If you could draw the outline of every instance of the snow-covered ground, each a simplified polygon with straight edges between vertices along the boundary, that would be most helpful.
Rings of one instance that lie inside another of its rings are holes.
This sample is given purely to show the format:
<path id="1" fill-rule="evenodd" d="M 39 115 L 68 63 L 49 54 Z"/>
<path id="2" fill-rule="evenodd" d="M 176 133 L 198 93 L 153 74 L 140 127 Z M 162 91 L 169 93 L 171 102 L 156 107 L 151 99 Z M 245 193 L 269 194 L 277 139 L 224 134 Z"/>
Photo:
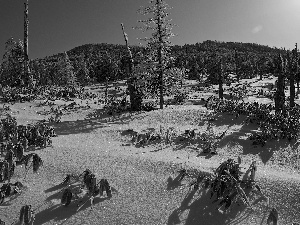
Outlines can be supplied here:
<path id="1" fill-rule="evenodd" d="M 45 161 L 38 174 L 29 173 L 24 181 L 24 168 L 18 167 L 14 179 L 24 183 L 25 187 L 22 193 L 15 198 L 7 199 L 0 207 L 0 218 L 8 224 L 16 222 L 22 205 L 31 204 L 35 211 L 36 217 L 34 224 L 117 224 L 139 224 L 143 225 L 164 224 L 172 225 L 177 224 L 193 225 L 200 224 L 266 224 L 266 220 L 271 208 L 276 207 L 279 212 L 279 224 L 292 224 L 292 222 L 300 222 L 300 177 L 299 173 L 300 167 L 298 143 L 285 141 L 271 141 L 264 147 L 254 147 L 246 137 L 257 128 L 253 125 L 244 125 L 242 116 L 236 120 L 233 115 L 220 115 L 213 124 L 214 133 L 221 134 L 225 129 L 229 129 L 217 149 L 218 155 L 209 156 L 201 153 L 197 141 L 189 144 L 181 143 L 171 145 L 159 144 L 151 144 L 144 147 L 137 148 L 128 143 L 129 137 L 123 135 L 123 131 L 130 128 L 139 131 L 149 128 L 158 129 L 172 127 L 179 133 L 191 128 L 198 128 L 197 132 L 202 132 L 208 127 L 204 116 L 208 111 L 201 105 L 170 106 L 163 110 L 137 113 L 127 113 L 111 118 L 101 113 L 101 106 L 90 101 L 91 108 L 79 108 L 62 116 L 62 123 L 53 124 L 59 137 L 53 137 L 53 146 L 42 149 L 33 150 Z M 186 179 L 180 184 L 173 179 L 178 175 L 177 170 L 181 168 L 196 169 L 205 173 L 212 173 L 221 163 L 229 158 L 237 159 L 239 155 L 242 159 L 242 171 L 246 170 L 253 160 L 257 160 L 258 170 L 256 179 L 263 192 L 269 199 L 269 204 L 255 195 L 250 199 L 253 205 L 252 209 L 246 208 L 243 204 L 234 206 L 228 215 L 216 210 L 217 205 L 210 198 L 210 194 L 203 190 L 195 193 L 190 191 L 186 186 L 190 180 Z M 67 207 L 60 205 L 61 191 L 62 187 L 58 185 L 68 173 L 81 174 L 86 168 L 96 173 L 97 178 L 107 178 L 113 188 L 113 198 L 97 197 L 93 208 L 87 202 L 78 212 L 75 200 Z M 10 106 L 12 115 L 16 117 L 18 122 L 22 124 L 44 119 L 50 117 L 40 112 L 48 111 L 51 107 L 47 106 L 37 107 L 37 103 L 17 103 Z M 86 105 L 86 101 L 76 100 L 78 104 Z M 57 106 L 65 103 L 56 101 Z"/>

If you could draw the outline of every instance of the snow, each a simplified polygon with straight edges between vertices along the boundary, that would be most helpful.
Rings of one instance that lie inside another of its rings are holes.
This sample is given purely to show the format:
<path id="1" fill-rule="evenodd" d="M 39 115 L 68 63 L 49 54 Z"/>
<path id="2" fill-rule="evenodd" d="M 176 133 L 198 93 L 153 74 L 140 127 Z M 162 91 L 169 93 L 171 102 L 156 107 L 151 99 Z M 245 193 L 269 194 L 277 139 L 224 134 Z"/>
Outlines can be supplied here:
<path id="1" fill-rule="evenodd" d="M 35 224 L 141 224 L 183 224 L 187 225 L 200 224 L 266 224 L 266 219 L 272 207 L 276 207 L 279 212 L 279 224 L 292 224 L 292 222 L 300 222 L 300 202 L 298 198 L 300 194 L 299 155 L 299 146 L 296 142 L 274 141 L 269 143 L 264 147 L 253 147 L 245 137 L 255 129 L 253 126 L 244 126 L 241 119 L 236 119 L 231 115 L 224 115 L 212 125 L 215 133 L 222 133 L 230 125 L 225 137 L 217 150 L 218 154 L 211 157 L 200 153 L 197 143 L 186 145 L 173 144 L 172 146 L 163 144 L 151 144 L 143 148 L 137 148 L 128 144 L 129 137 L 121 135 L 124 130 L 131 128 L 138 131 L 149 128 L 159 129 L 161 125 L 165 128 L 173 126 L 178 133 L 191 128 L 198 128 L 198 132 L 204 131 L 208 125 L 203 116 L 208 112 L 202 105 L 171 106 L 165 109 L 150 112 L 132 113 L 126 113 L 109 120 L 109 124 L 105 115 L 94 113 L 101 106 L 91 103 L 91 109 L 79 108 L 71 113 L 62 116 L 62 123 L 52 124 L 56 129 L 58 136 L 53 138 L 53 146 L 42 149 L 32 149 L 31 152 L 37 152 L 45 162 L 38 174 L 29 173 L 24 181 L 24 168 L 18 167 L 14 179 L 23 182 L 26 187 L 21 194 L 15 198 L 7 199 L 4 204 L 0 206 L 0 217 L 8 224 L 16 222 L 22 205 L 31 204 L 35 210 L 36 217 Z M 203 191 L 195 193 L 189 192 L 186 186 L 189 180 L 183 180 L 182 184 L 171 183 L 178 174 L 177 170 L 181 168 L 196 169 L 204 173 L 211 173 L 225 160 L 229 158 L 237 159 L 240 155 L 242 159 L 242 171 L 246 170 L 253 160 L 257 160 L 258 170 L 256 179 L 264 194 L 270 198 L 270 206 L 264 201 L 257 201 L 257 195 L 252 199 L 252 203 L 256 202 L 251 209 L 236 205 L 232 209 L 230 213 L 226 214 L 216 210 L 216 204 L 212 202 L 207 192 Z M 60 205 L 61 189 L 57 186 L 68 173 L 80 174 L 87 168 L 96 173 L 98 178 L 107 178 L 113 188 L 112 199 L 95 197 L 95 206 L 91 209 L 89 200 L 78 212 L 74 199 L 68 207 Z M 47 116 L 35 113 L 42 110 L 34 103 L 17 103 L 10 106 L 14 114 L 20 124 L 29 123 L 47 118 Z M 298 156 L 298 160 L 292 160 L 291 156 Z M 258 99 L 269 104 L 267 99 Z M 257 99 L 251 95 L 249 101 Z M 50 110 L 49 106 L 45 106 L 46 110 Z M 56 101 L 60 106 L 63 102 Z"/>

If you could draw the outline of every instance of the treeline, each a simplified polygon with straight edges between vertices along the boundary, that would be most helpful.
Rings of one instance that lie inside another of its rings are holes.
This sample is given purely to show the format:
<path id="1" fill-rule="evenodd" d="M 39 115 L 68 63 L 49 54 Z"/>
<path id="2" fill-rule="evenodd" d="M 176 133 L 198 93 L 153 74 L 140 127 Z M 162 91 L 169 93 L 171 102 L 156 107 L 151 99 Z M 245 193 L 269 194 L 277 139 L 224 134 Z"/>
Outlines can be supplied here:
<path id="1" fill-rule="evenodd" d="M 170 50 L 171 60 L 169 67 L 183 69 L 186 73 L 186 78 L 202 80 L 206 77 L 212 83 L 217 83 L 218 77 L 218 67 L 222 64 L 222 70 L 224 75 L 231 73 L 236 74 L 238 79 L 245 78 L 251 78 L 254 76 L 266 74 L 273 74 L 276 70 L 276 60 L 279 54 L 286 56 L 290 51 L 257 44 L 229 42 L 206 41 L 201 43 L 171 46 Z M 129 60 L 127 50 L 125 45 L 108 44 L 103 43 L 101 44 L 88 44 L 80 46 L 66 52 L 30 61 L 30 68 L 34 78 L 39 85 L 52 85 L 54 84 L 63 85 L 69 82 L 77 82 L 83 84 L 87 84 L 90 82 L 98 82 L 127 79 L 129 75 Z M 23 47 L 22 42 L 16 42 L 11 39 L 7 41 L 0 72 L 1 85 L 17 85 L 22 71 L 22 61 Z M 146 49 L 140 46 L 131 46 L 134 64 L 138 65 L 146 56 Z M 294 80 L 298 81 L 300 76 L 296 75 Z"/>
<path id="2" fill-rule="evenodd" d="M 73 71 L 76 76 L 77 82 L 83 83 L 87 83 L 92 81 L 103 82 L 107 80 L 115 80 L 126 79 L 128 76 L 128 63 L 127 50 L 125 45 L 120 45 L 101 43 L 103 44 L 88 44 L 77 47 L 71 50 L 66 52 L 73 67 Z M 44 76 L 45 80 L 55 83 L 55 74 L 57 74 L 60 69 L 59 63 L 65 56 L 61 53 L 55 55 L 32 61 L 32 65 L 34 65 L 34 73 L 36 73 Z M 134 46 L 132 49 L 135 57 L 139 53 L 143 52 L 142 48 Z"/>
<path id="3" fill-rule="evenodd" d="M 175 57 L 175 65 L 178 67 L 183 67 L 189 70 L 188 74 L 190 79 L 201 79 L 201 75 L 211 75 L 208 77 L 211 82 L 216 83 L 218 79 L 214 73 L 218 64 L 222 64 L 224 72 L 228 74 L 231 73 L 237 75 L 237 78 L 252 78 L 253 76 L 274 73 L 276 66 L 275 60 L 277 55 L 280 54 L 285 55 L 288 51 L 257 44 L 249 43 L 226 42 L 206 41 L 205 42 L 181 46 L 173 46 L 172 50 Z"/>

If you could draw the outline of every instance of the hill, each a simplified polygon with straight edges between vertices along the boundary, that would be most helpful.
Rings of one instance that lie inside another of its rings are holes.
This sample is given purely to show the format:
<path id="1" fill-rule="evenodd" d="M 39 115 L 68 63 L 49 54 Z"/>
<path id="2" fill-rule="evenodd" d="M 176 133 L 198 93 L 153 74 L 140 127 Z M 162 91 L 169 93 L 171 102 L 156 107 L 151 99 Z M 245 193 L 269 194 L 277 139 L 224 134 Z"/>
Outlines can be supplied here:
<path id="1" fill-rule="evenodd" d="M 208 72 L 210 62 L 219 56 L 226 61 L 229 72 L 239 73 L 241 78 L 250 78 L 259 73 L 269 74 L 273 72 L 275 67 L 273 61 L 276 54 L 280 53 L 284 54 L 286 50 L 250 43 L 223 42 L 211 41 L 206 41 L 202 43 L 188 44 L 181 46 L 175 45 L 170 48 L 170 53 L 174 60 L 170 66 L 185 69 L 190 79 L 200 79 L 201 75 Z M 98 82 L 102 82 L 107 79 L 112 80 L 122 80 L 127 78 L 128 74 L 128 55 L 125 45 L 120 45 L 103 43 L 101 44 L 88 44 L 76 47 L 66 52 L 67 53 L 73 65 L 75 74 L 79 74 L 83 62 L 88 70 L 87 73 L 90 78 Z M 42 81 L 53 83 L 56 74 L 59 67 L 59 63 L 64 53 L 59 53 L 54 55 L 39 59 L 33 60 L 31 64 L 35 76 L 43 77 Z M 140 46 L 131 46 L 135 63 L 137 64 L 141 60 L 140 55 L 146 54 L 146 49 Z"/>

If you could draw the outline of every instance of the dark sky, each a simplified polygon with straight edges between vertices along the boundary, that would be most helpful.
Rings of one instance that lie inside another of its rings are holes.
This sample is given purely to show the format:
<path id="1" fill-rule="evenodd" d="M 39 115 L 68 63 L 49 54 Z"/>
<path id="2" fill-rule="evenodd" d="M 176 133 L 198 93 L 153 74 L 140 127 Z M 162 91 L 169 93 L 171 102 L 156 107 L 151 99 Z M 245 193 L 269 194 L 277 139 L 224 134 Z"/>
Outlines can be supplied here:
<path id="1" fill-rule="evenodd" d="M 165 0 L 173 9 L 169 11 L 170 17 L 177 26 L 172 31 L 179 36 L 172 38 L 172 43 L 182 45 L 186 43 L 192 44 L 209 40 L 244 42 L 249 42 L 278 47 L 293 48 L 294 44 L 300 40 L 300 0 Z M 33 59 L 62 52 L 84 44 L 95 43 L 103 43 L 124 44 L 120 23 L 124 23 L 130 44 L 139 44 L 138 38 L 146 37 L 141 31 L 132 29 L 138 25 L 137 20 L 147 17 L 141 15 L 136 12 L 140 7 L 149 5 L 149 0 L 29 0 L 29 58 Z M 4 53 L 5 43 L 11 36 L 16 40 L 23 39 L 23 22 L 24 0 L 0 0 L 0 60 Z"/>

